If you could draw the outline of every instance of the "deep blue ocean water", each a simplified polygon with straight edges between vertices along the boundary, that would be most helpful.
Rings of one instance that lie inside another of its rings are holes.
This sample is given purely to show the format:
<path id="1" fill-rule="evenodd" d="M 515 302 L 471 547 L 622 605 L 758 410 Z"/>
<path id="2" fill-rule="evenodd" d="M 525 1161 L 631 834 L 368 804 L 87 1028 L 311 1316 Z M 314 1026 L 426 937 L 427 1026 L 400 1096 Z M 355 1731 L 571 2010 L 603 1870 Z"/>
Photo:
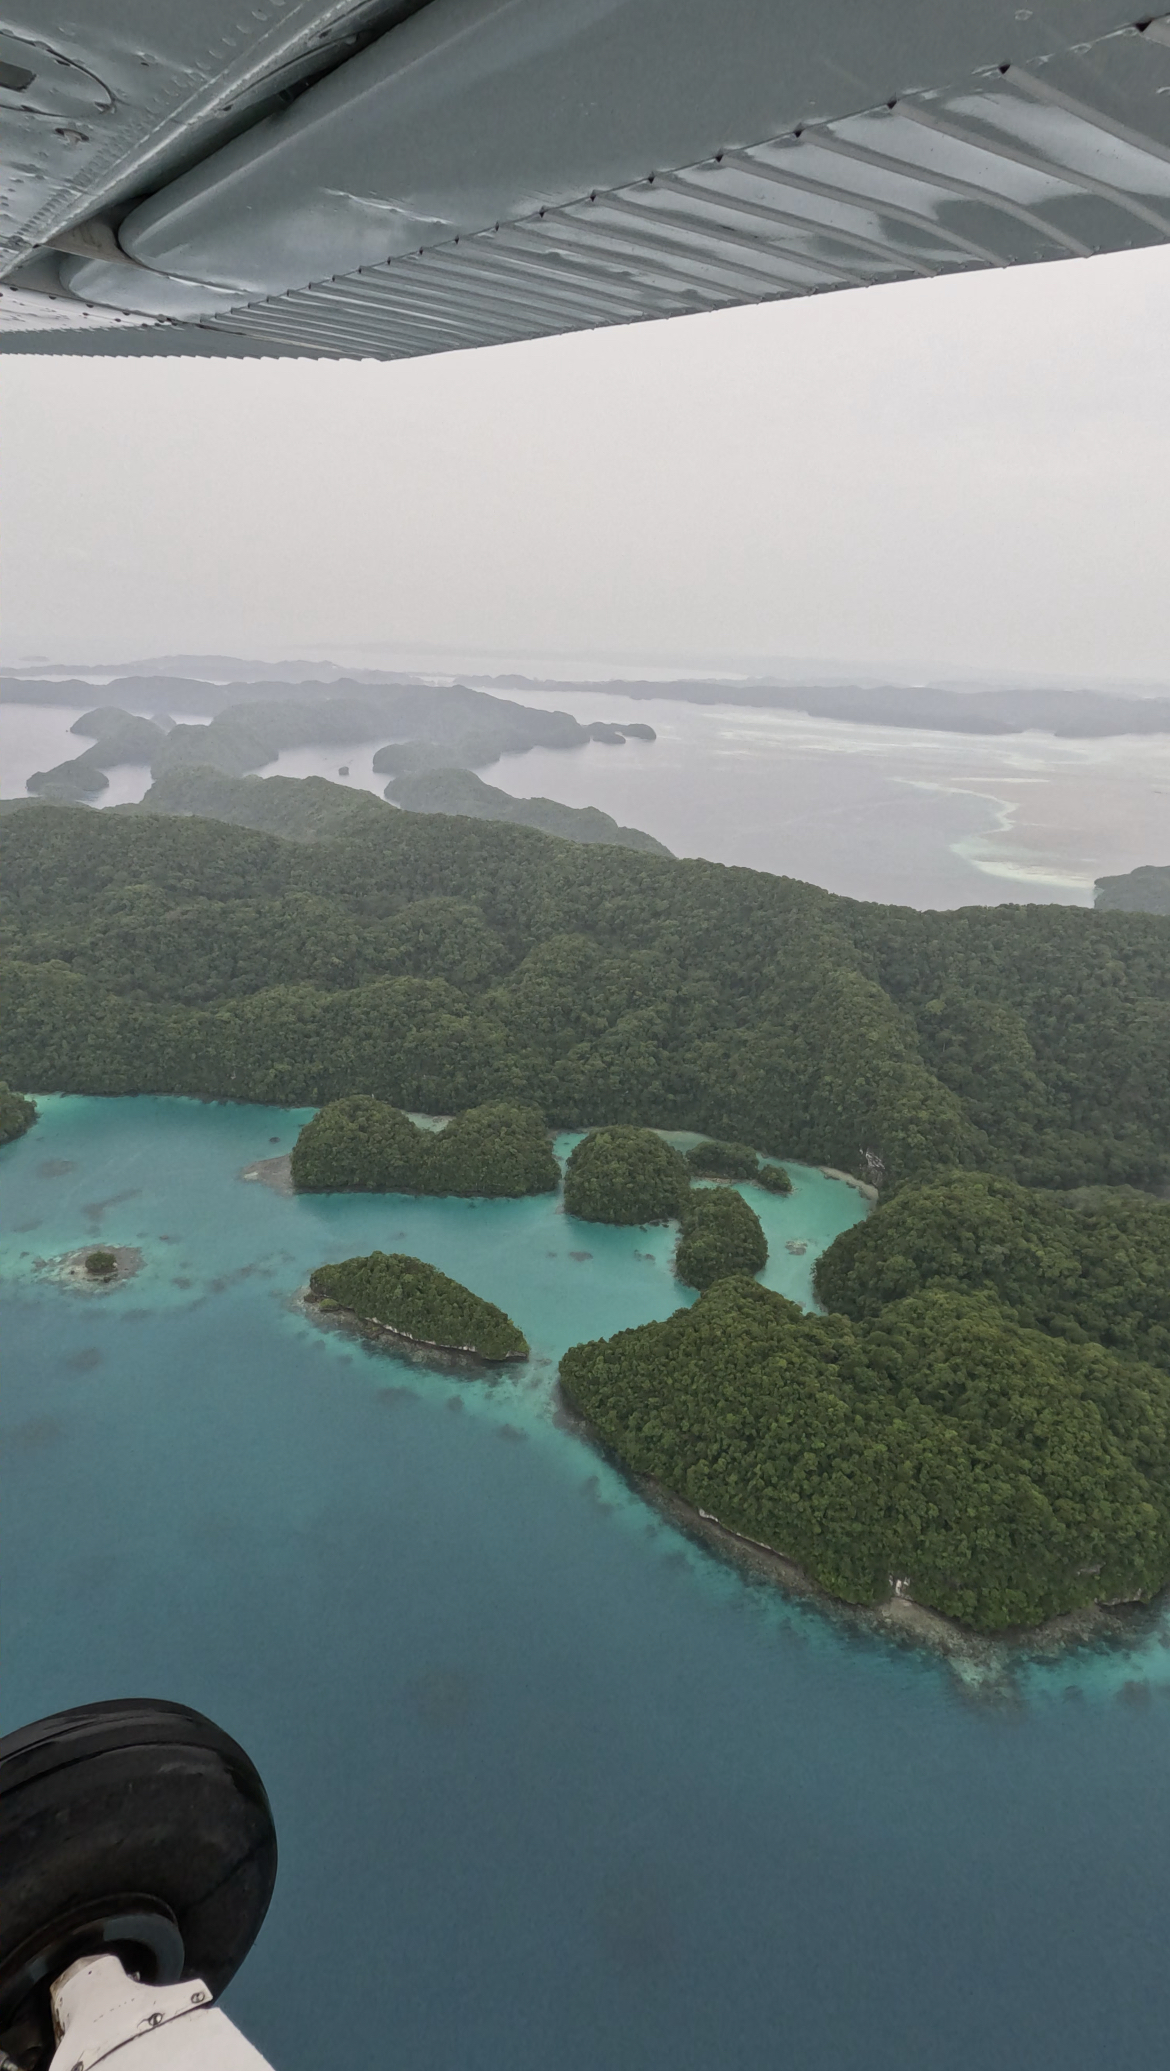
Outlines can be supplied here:
<path id="1" fill-rule="evenodd" d="M 278 1823 L 282 1864 L 270 1918 L 226 2004 L 280 2071 L 377 2062 L 424 2071 L 750 2071 L 771 2063 L 812 2071 L 1150 2071 L 1170 2036 L 1170 1627 L 1146 1617 L 1130 1643 L 1020 1664 L 994 1693 L 968 1686 L 936 1657 L 876 1637 L 743 1574 L 668 1524 L 553 1413 L 552 1375 L 562 1347 L 676 1307 L 667 1231 L 611 1231 L 567 1221 L 548 1201 L 476 1203 L 281 1196 L 239 1171 L 290 1147 L 304 1115 L 176 1101 L 46 1099 L 36 1129 L 4 1152 L 6 1727 L 76 1702 L 129 1693 L 169 1696 L 205 1709 L 244 1742 L 266 1778 Z M 533 1361 L 493 1381 L 411 1363 L 304 1316 L 292 1301 L 312 1264 L 377 1246 L 415 1251 L 501 1303 L 529 1334 Z M 754 1195 L 772 1238 L 771 1283 L 808 1301 L 812 1256 L 861 1210 L 845 1187 L 798 1168 L 791 1199 Z M 109 1291 L 66 1287 L 45 1263 L 98 1237 L 142 1248 L 142 1272 Z"/>

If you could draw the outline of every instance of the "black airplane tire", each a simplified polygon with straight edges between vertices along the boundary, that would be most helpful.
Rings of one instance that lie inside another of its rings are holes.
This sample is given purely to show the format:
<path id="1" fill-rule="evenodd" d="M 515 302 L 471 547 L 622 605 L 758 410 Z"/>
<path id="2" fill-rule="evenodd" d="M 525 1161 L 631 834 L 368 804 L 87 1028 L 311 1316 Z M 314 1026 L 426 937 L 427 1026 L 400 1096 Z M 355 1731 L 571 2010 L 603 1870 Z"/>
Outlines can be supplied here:
<path id="1" fill-rule="evenodd" d="M 122 1700 L 79 1707 L 24 1727 L 0 1740 L 0 2048 L 33 2071 L 53 2055 L 48 1985 L 80 1956 L 113 1950 L 136 1975 L 159 1984 L 199 1977 L 217 1998 L 246 1956 L 264 1920 L 276 1876 L 277 1848 L 272 1814 L 262 1781 L 245 1751 L 210 1720 L 185 1706 L 154 1700 Z"/>

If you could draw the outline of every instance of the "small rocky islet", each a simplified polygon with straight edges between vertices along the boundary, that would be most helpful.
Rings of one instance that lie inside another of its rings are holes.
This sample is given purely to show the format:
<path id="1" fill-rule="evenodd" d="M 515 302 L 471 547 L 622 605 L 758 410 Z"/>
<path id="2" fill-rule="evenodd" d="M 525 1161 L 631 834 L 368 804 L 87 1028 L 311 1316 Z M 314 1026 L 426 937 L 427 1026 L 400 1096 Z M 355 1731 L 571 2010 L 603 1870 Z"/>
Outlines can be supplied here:
<path id="1" fill-rule="evenodd" d="M 38 1262 L 38 1269 L 68 1287 L 79 1291 L 96 1292 L 107 1291 L 133 1278 L 142 1268 L 144 1259 L 141 1249 L 135 1246 L 121 1245 L 108 1246 L 91 1244 L 57 1258 Z"/>

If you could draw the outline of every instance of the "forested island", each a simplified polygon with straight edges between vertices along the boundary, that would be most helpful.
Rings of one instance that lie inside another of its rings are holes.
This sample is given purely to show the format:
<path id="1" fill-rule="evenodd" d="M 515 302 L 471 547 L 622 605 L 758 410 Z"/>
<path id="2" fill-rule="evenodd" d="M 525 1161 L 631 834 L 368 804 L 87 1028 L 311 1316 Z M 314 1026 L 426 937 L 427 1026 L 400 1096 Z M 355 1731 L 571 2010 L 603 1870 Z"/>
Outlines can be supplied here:
<path id="1" fill-rule="evenodd" d="M 108 684 L 109 704 L 86 714 L 70 729 L 93 743 L 76 757 L 29 777 L 27 792 L 62 802 L 84 801 L 108 787 L 107 770 L 124 763 L 148 764 L 156 780 L 183 769 L 207 768 L 235 778 L 271 763 L 286 749 L 383 741 L 373 766 L 384 771 L 470 770 L 537 747 L 573 750 L 594 741 L 623 746 L 627 735 L 654 741 L 654 730 L 642 723 L 579 722 L 568 713 L 527 706 L 462 685 L 331 683 L 328 689 L 272 682 L 227 686 L 174 679 L 155 683 L 156 694 L 185 711 L 211 713 L 206 723 L 174 722 L 164 711 L 147 720 L 116 701 L 121 688 L 129 703 L 141 705 L 144 689 L 142 681 Z M 87 702 L 92 686 L 75 682 L 47 684 L 6 677 L 0 687 L 4 702 Z"/>
<path id="2" fill-rule="evenodd" d="M 988 1174 L 951 1171 L 900 1187 L 867 1221 L 842 1234 L 817 1262 L 813 1280 L 822 1303 L 859 1321 L 877 1319 L 888 1304 L 933 1288 L 958 1294 L 989 1293 L 1022 1324 L 1075 1343 L 1096 1342 L 1125 1357 L 1152 1363 L 1170 1375 L 1170 1203 L 1130 1189 L 1088 1188 L 1065 1193 L 1034 1190 Z"/>
<path id="3" fill-rule="evenodd" d="M 696 1177 L 751 1181 L 774 1193 L 785 1194 L 791 1192 L 791 1179 L 783 1166 L 762 1160 L 756 1152 L 746 1145 L 706 1140 L 694 1146 L 685 1153 L 690 1171 Z"/>
<path id="4" fill-rule="evenodd" d="M 733 1186 L 714 1186 L 690 1190 L 680 1207 L 680 1234 L 675 1255 L 675 1272 L 682 1282 L 703 1291 L 719 1280 L 735 1274 L 755 1275 L 767 1264 L 768 1248 L 758 1216 Z"/>
<path id="5" fill-rule="evenodd" d="M 500 1309 L 428 1264 L 407 1255 L 378 1253 L 316 1268 L 310 1278 L 308 1300 L 325 1313 L 344 1311 L 412 1343 L 432 1349 L 470 1353 L 493 1363 L 527 1358 L 528 1343 L 512 1320 Z"/>
<path id="6" fill-rule="evenodd" d="M 208 818 L 30 803 L 4 816 L 5 1073 L 12 1084 L 91 1093 L 183 1093 L 229 1099 L 456 1114 L 498 1105 L 522 1110 L 546 1160 L 549 1128 L 594 1125 L 566 1174 L 566 1210 L 617 1223 L 682 1219 L 676 1268 L 701 1298 L 669 1320 L 566 1355 L 565 1393 L 621 1458 L 742 1534 L 792 1557 L 836 1596 L 871 1604 L 897 1584 L 919 1601 L 982 1629 L 1026 1624 L 1094 1602 L 1146 1597 L 1170 1577 L 1170 1377 L 1166 1374 L 1170 1128 L 1170 926 L 1152 912 L 1006 906 L 934 913 L 862 904 L 747 870 L 564 842 L 527 828 L 391 811 L 321 781 L 234 785 L 284 821 L 282 835 Z M 753 1282 L 756 1218 L 732 1185 L 692 1189 L 693 1178 L 768 1184 L 759 1153 L 833 1167 L 876 1183 L 880 1205 L 820 1260 L 816 1285 L 830 1314 L 809 1317 Z M 414 1154 L 407 1115 L 338 1140 L 360 1187 Z M 399 1327 L 355 1281 L 345 1306 Z M 706 1132 L 686 1158 L 654 1131 Z M 330 1177 L 331 1124 L 319 1130 L 324 1184 Z"/>
<path id="7" fill-rule="evenodd" d="M 1162 734 L 1170 732 L 1170 695 L 1135 695 L 1082 688 L 986 687 L 885 683 L 782 683 L 767 680 L 685 679 L 669 681 L 610 679 L 604 682 L 565 682 L 508 674 L 473 678 L 474 682 L 496 689 L 538 690 L 547 695 L 589 691 L 614 699 L 667 701 L 793 711 L 849 723 L 985 735 L 1011 735 L 1033 730 L 1068 738 L 1104 738 L 1125 734 Z"/>
<path id="8" fill-rule="evenodd" d="M 0 1145 L 12 1141 L 24 1134 L 36 1120 L 37 1110 L 33 1100 L 13 1091 L 5 1081 L 0 1081 Z"/>
<path id="9" fill-rule="evenodd" d="M 899 1585 L 917 1602 L 983 1631 L 1030 1625 L 1098 1602 L 1147 1599 L 1170 1576 L 1170 1381 L 1152 1367 L 1025 1328 L 992 1297 L 931 1290 L 889 1305 L 872 1322 L 809 1314 L 745 1277 L 719 1279 L 691 1309 L 566 1353 L 559 1372 L 566 1397 L 631 1469 L 654 1479 L 739 1535 L 786 1554 L 832 1595 L 858 1605 L 880 1604 Z"/>
<path id="10" fill-rule="evenodd" d="M 1094 890 L 1095 904 L 1100 909 L 1154 913 L 1170 918 L 1170 865 L 1144 865 L 1124 874 L 1102 877 L 1096 881 Z"/>
<path id="11" fill-rule="evenodd" d="M 86 801 L 108 788 L 107 770 L 123 765 L 149 765 L 163 755 L 171 721 L 165 726 L 116 708 L 105 707 L 83 714 L 69 730 L 74 734 L 91 739 L 92 745 L 77 756 L 27 779 L 27 792 L 64 802 Z"/>
<path id="12" fill-rule="evenodd" d="M 565 1170 L 565 1212 L 578 1218 L 616 1225 L 642 1225 L 666 1222 L 680 1214 L 691 1180 L 684 1156 L 651 1129 L 622 1125 L 590 1132 L 572 1151 Z"/>
<path id="13" fill-rule="evenodd" d="M 553 1190 L 560 1182 L 560 1172 L 544 1122 L 536 1111 L 490 1102 L 456 1116 L 439 1132 L 417 1126 L 405 1112 L 370 1096 L 356 1095 L 327 1104 L 300 1132 L 291 1156 L 291 1178 L 300 1191 L 358 1191 L 513 1198 Z"/>
<path id="14" fill-rule="evenodd" d="M 388 809 L 448 814 L 534 827 L 567 840 L 624 847 L 668 857 L 670 850 L 644 831 L 623 825 L 596 807 L 570 807 L 548 798 L 519 798 L 484 782 L 471 769 L 436 767 L 394 779 L 385 788 L 385 805 L 364 789 L 344 787 L 318 777 L 299 779 L 234 775 L 208 766 L 180 761 L 159 768 L 142 802 L 114 809 L 123 814 L 192 813 L 305 840 L 328 839 L 384 820 Z M 29 779 L 28 790 L 52 803 L 88 803 L 109 786 L 103 764 L 88 753 Z M 28 801 L 4 800 L 0 804 L 6 813 Z"/>
<path id="15" fill-rule="evenodd" d="M 663 844 L 641 830 L 620 825 L 612 816 L 595 807 L 571 807 L 546 797 L 518 798 L 495 786 L 487 785 L 472 769 L 435 767 L 397 776 L 385 788 L 385 799 L 401 809 L 414 812 L 450 814 L 536 827 L 546 832 L 581 842 L 615 845 L 661 855 L 671 854 Z"/>
<path id="16" fill-rule="evenodd" d="M 813 1318 L 741 1277 L 730 1254 L 689 1262 L 686 1209 L 675 1270 L 693 1285 L 714 1290 L 693 1311 L 567 1353 L 560 1376 L 568 1398 L 624 1462 L 743 1536 L 789 1556 L 832 1594 L 861 1605 L 882 1602 L 895 1584 L 916 1601 L 982 1630 L 1029 1625 L 1095 1603 L 1147 1599 L 1170 1579 L 1170 1203 L 1125 1187 L 1046 1192 L 975 1171 L 951 1171 L 899 1185 L 868 1219 L 840 1235 L 816 1264 L 815 1288 L 830 1314 Z M 731 1203 L 741 1197 L 720 1187 L 704 1198 Z M 750 1251 L 739 1272 L 760 1269 Z"/>

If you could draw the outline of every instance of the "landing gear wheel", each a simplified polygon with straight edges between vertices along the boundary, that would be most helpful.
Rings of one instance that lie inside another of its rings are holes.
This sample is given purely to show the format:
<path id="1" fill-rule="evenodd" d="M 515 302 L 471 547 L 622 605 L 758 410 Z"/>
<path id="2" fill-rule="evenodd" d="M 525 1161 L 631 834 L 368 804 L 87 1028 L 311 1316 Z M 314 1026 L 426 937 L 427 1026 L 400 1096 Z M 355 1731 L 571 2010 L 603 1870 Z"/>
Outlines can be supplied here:
<path id="1" fill-rule="evenodd" d="M 68 1965 L 85 1955 L 114 1952 L 133 1975 L 160 1985 L 199 1977 L 217 1998 L 243 1961 L 264 1920 L 276 1878 L 276 1832 L 263 1782 L 242 1748 L 204 1716 L 181 1705 L 151 1700 L 125 1700 L 79 1707 L 30 1725 L 0 1740 L 0 2048 L 25 2071 L 42 2071 L 55 2050 L 48 1988 Z"/>

